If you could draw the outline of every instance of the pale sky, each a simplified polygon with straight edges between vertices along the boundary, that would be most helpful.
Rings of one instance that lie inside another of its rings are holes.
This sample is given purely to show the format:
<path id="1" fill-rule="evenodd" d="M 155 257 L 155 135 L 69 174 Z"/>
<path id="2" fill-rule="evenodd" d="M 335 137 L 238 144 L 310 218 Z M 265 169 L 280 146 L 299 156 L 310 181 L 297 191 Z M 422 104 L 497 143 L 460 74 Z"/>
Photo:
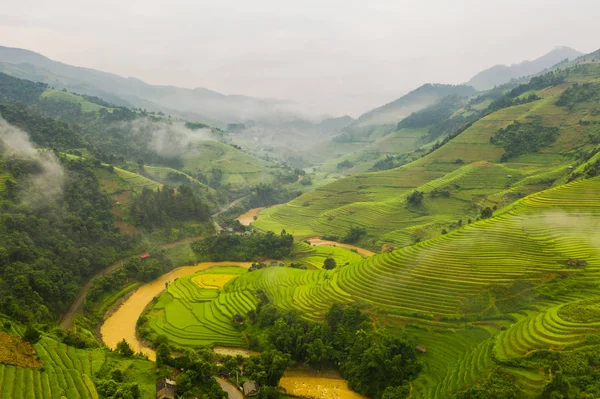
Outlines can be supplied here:
<path id="1" fill-rule="evenodd" d="M 596 0 L 428 0 L 424 1 L 382 0 L 357 1 L 353 0 L 169 0 L 5 0 L 0 9 L 0 45 L 30 49 L 62 62 L 138 78 L 153 84 L 167 84 L 190 88 L 203 87 L 224 93 L 293 100 L 314 111 L 355 116 L 396 98 L 426 82 L 462 83 L 479 71 L 496 64 L 509 64 L 538 57 L 558 46 L 568 46 L 583 52 L 590 52 L 600 48 L 600 2 Z"/>

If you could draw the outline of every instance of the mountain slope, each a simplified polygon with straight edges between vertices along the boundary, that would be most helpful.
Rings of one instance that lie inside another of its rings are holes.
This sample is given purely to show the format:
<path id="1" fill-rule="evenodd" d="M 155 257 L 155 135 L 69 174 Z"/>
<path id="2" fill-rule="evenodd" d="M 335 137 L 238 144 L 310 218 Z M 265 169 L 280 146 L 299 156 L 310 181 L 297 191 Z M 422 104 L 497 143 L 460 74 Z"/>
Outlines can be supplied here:
<path id="1" fill-rule="evenodd" d="M 27 50 L 0 46 L 0 71 L 18 77 L 34 81 L 46 83 L 56 88 L 97 96 L 118 105 L 139 107 L 154 111 L 163 111 L 178 114 L 186 113 L 206 122 L 214 123 L 222 127 L 229 122 L 258 119 L 287 114 L 280 109 L 288 104 L 284 101 L 265 100 L 239 95 L 226 95 L 203 88 L 188 89 L 171 86 L 161 86 L 151 85 L 135 78 L 124 78 L 120 76 L 87 68 L 77 67 L 52 60 L 40 54 Z"/>
<path id="2" fill-rule="evenodd" d="M 361 115 L 356 121 L 349 126 L 346 130 L 350 132 L 364 130 L 377 125 L 396 125 L 402 118 L 406 117 L 412 113 L 420 110 L 437 102 L 444 97 L 451 95 L 455 95 L 463 97 L 469 96 L 475 94 L 475 90 L 471 87 L 463 85 L 425 84 L 394 101 Z"/>
<path id="3" fill-rule="evenodd" d="M 299 236 L 309 236 L 317 234 L 342 236 L 353 226 L 365 227 L 371 238 L 362 244 L 375 247 L 385 244 L 404 246 L 439 234 L 443 230 L 450 230 L 469 219 L 475 220 L 482 209 L 502 206 L 524 195 L 539 191 L 558 181 L 565 181 L 570 173 L 569 166 L 580 162 L 580 153 L 595 150 L 590 136 L 599 118 L 593 111 L 598 107 L 594 99 L 584 101 L 572 108 L 556 105 L 562 92 L 575 82 L 592 81 L 600 77 L 600 66 L 590 64 L 577 73 L 573 69 L 565 82 L 522 94 L 523 98 L 539 99 L 499 109 L 490 113 L 469 126 L 460 134 L 426 156 L 400 168 L 348 177 L 320 187 L 299 197 L 287 204 L 265 210 L 254 224 L 258 228 L 277 231 L 283 227 Z M 501 144 L 489 142 L 501 131 L 534 129 L 536 133 L 524 142 L 536 142 L 535 135 L 547 132 L 558 135 L 555 140 L 536 150 L 514 153 L 502 162 L 507 151 Z M 413 207 L 407 201 L 407 195 L 415 190 L 424 192 L 424 199 Z"/>
<path id="4" fill-rule="evenodd" d="M 470 79 L 467 84 L 473 87 L 479 91 L 486 90 L 507 83 L 513 79 L 533 75 L 538 73 L 566 59 L 572 60 L 582 55 L 582 53 L 568 47 L 558 47 L 548 53 L 531 61 L 526 61 L 508 66 L 506 65 L 496 65 L 480 72 Z"/>

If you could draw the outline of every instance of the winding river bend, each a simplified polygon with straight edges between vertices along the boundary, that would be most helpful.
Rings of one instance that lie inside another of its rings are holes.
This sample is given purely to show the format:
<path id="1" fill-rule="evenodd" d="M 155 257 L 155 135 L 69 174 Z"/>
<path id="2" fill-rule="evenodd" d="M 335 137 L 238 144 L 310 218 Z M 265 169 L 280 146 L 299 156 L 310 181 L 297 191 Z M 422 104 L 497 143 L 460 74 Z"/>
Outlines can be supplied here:
<path id="1" fill-rule="evenodd" d="M 111 349 L 115 349 L 118 342 L 125 339 L 136 353 L 141 352 L 147 356 L 150 360 L 155 360 L 156 356 L 155 352 L 142 344 L 137 337 L 136 330 L 136 324 L 138 319 L 141 315 L 148 304 L 165 289 L 166 283 L 199 271 L 222 266 L 236 265 L 247 268 L 251 267 L 251 262 L 204 262 L 193 266 L 184 266 L 173 270 L 161 276 L 155 280 L 140 287 L 120 305 L 120 307 L 105 320 L 100 329 L 103 342 Z"/>
<path id="2" fill-rule="evenodd" d="M 223 262 L 205 262 L 192 266 L 185 266 L 175 269 L 140 287 L 136 290 L 105 320 L 100 329 L 103 342 L 112 349 L 116 348 L 117 343 L 124 339 L 128 342 L 134 351 L 143 353 L 151 360 L 156 360 L 156 354 L 154 350 L 144 345 L 137 337 L 136 328 L 137 321 L 152 299 L 164 291 L 168 282 L 200 271 L 219 267 L 235 265 L 247 268 L 251 267 L 251 262 L 237 262 L 225 261 Z M 287 370 L 281 381 L 281 386 L 285 388 L 289 394 L 308 398 L 331 399 L 367 399 L 349 389 L 346 381 L 336 372 L 318 372 L 307 370 Z M 309 239 L 312 245 L 338 246 L 344 248 L 357 250 L 359 254 L 367 257 L 375 254 L 365 249 L 346 244 L 314 238 Z M 257 353 L 243 348 L 231 348 L 218 346 L 213 349 L 217 353 L 229 355 L 240 355 L 247 357 Z M 218 379 L 219 383 L 228 394 L 230 399 L 242 399 L 243 395 L 228 380 Z M 245 217 L 243 222 L 251 223 L 262 208 L 256 208 L 239 217 Z"/>

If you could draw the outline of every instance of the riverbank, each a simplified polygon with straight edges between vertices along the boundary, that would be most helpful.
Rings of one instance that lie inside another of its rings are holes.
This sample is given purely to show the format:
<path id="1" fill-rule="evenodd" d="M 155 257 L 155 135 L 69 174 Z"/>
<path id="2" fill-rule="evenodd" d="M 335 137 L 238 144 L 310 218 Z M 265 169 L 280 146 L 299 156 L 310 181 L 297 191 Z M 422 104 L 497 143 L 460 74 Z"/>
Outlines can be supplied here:
<path id="1" fill-rule="evenodd" d="M 251 223 L 255 221 L 255 219 L 263 209 L 267 209 L 264 207 L 261 207 L 257 208 L 253 208 L 236 218 L 241 224 L 245 226 L 249 226 Z"/>
<path id="2" fill-rule="evenodd" d="M 217 267 L 235 265 L 247 268 L 251 267 L 251 262 L 203 262 L 193 266 L 184 266 L 173 270 L 161 276 L 155 280 L 140 287 L 115 310 L 104 322 L 100 328 L 100 333 L 102 340 L 108 347 L 112 349 L 116 348 L 117 343 L 125 339 L 136 353 L 140 352 L 147 356 L 151 360 L 155 360 L 156 356 L 155 351 L 146 346 L 138 339 L 136 331 L 137 321 L 148 304 L 165 289 L 166 283 L 171 282 L 178 278 L 204 270 Z"/>

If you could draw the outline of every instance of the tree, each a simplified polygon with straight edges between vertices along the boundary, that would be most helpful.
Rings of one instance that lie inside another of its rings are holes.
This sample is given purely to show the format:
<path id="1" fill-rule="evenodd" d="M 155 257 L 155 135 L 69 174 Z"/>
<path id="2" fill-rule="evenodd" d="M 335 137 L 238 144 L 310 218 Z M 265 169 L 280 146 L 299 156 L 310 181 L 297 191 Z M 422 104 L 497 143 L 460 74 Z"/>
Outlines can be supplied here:
<path id="1" fill-rule="evenodd" d="M 131 357 L 135 354 L 133 350 L 124 338 L 122 341 L 117 344 L 115 351 L 118 354 L 125 357 Z"/>
<path id="2" fill-rule="evenodd" d="M 388 386 L 383 393 L 381 399 L 403 399 L 409 397 L 410 391 L 410 387 L 407 385 L 403 385 L 401 386 Z"/>
<path id="3" fill-rule="evenodd" d="M 24 340 L 33 344 L 37 343 L 41 338 L 41 335 L 39 331 L 32 326 L 30 324 L 26 329 L 24 334 L 23 337 Z"/>
<path id="4" fill-rule="evenodd" d="M 156 363 L 159 364 L 169 364 L 171 360 L 171 352 L 168 345 L 164 343 L 162 343 L 157 347 L 156 354 Z"/>
<path id="5" fill-rule="evenodd" d="M 417 206 L 421 204 L 423 200 L 424 196 L 424 192 L 416 190 L 411 193 L 407 195 L 407 201 L 409 206 Z"/>
<path id="6" fill-rule="evenodd" d="M 487 207 L 481 210 L 481 219 L 486 219 L 492 217 L 493 213 L 493 212 L 492 208 L 488 207 Z"/>
<path id="7" fill-rule="evenodd" d="M 323 267 L 326 270 L 330 270 L 334 269 L 337 265 L 335 259 L 329 257 L 327 258 L 326 258 L 324 262 Z"/>

